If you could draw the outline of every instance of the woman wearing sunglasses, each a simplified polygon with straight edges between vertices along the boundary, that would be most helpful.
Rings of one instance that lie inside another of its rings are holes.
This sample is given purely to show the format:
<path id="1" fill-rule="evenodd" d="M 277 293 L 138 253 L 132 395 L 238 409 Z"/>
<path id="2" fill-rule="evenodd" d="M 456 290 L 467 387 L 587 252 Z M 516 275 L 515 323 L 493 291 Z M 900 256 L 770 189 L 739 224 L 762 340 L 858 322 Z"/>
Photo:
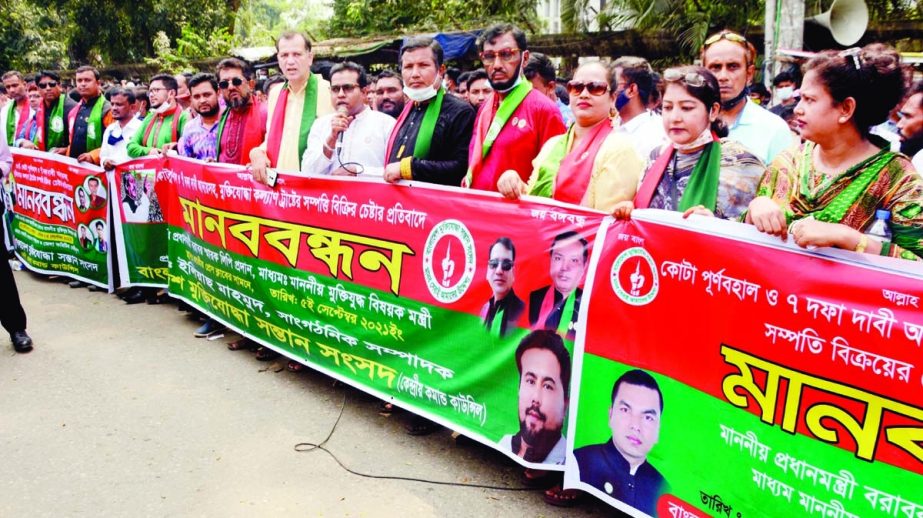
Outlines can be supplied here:
<path id="1" fill-rule="evenodd" d="M 796 122 L 806 142 L 801 146 L 782 153 L 775 159 L 760 185 L 759 196 L 751 202 L 747 220 L 763 232 L 786 239 L 788 232 L 799 246 L 831 247 L 916 260 L 923 254 L 923 181 L 905 156 L 890 152 L 887 142 L 870 134 L 870 128 L 884 121 L 903 96 L 904 86 L 899 55 L 891 48 L 878 43 L 841 52 L 827 51 L 811 59 L 806 66 L 800 101 L 795 109 Z M 870 238 L 862 232 L 873 223 L 879 210 L 887 211 L 892 240 Z"/>
<path id="2" fill-rule="evenodd" d="M 550 198 L 608 212 L 619 202 L 634 197 L 638 179 L 644 165 L 642 159 L 637 154 L 629 138 L 613 131 L 610 119 L 615 93 L 608 70 L 602 63 L 592 62 L 580 66 L 567 86 L 575 122 L 565 134 L 553 137 L 546 142 L 533 162 L 533 172 L 526 184 L 515 171 L 506 171 L 498 180 L 498 189 L 506 198 L 517 199 L 524 194 Z"/>
<path id="3" fill-rule="evenodd" d="M 766 169 L 763 163 L 739 143 L 721 138 L 727 136 L 727 128 L 718 116 L 720 111 L 720 91 L 717 79 L 704 67 L 686 66 L 665 70 L 663 77 L 666 86 L 662 103 L 662 119 L 670 143 L 664 148 L 651 154 L 653 162 L 646 172 L 634 200 L 620 203 L 612 213 L 618 218 L 627 219 L 634 208 L 653 208 L 683 212 L 685 217 L 695 214 L 731 219 L 740 217 L 756 194 L 760 178 Z"/>

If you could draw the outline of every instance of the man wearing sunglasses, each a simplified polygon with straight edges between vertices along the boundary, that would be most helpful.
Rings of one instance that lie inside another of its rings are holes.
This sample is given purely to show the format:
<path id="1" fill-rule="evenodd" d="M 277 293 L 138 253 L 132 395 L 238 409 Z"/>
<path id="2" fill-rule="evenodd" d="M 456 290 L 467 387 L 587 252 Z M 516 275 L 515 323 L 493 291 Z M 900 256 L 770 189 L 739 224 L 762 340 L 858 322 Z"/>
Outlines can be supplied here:
<path id="1" fill-rule="evenodd" d="M 100 162 L 105 169 L 110 170 L 114 168 L 116 164 L 129 160 L 127 149 L 128 142 L 141 125 L 141 121 L 135 117 L 133 109 L 136 98 L 132 89 L 116 87 L 109 91 L 111 113 L 115 121 L 108 126 L 103 135 L 102 146 L 100 152 Z"/>
<path id="2" fill-rule="evenodd" d="M 779 152 L 794 144 L 793 138 L 788 126 L 783 119 L 756 104 L 748 96 L 748 86 L 752 82 L 755 70 L 756 49 L 742 36 L 729 30 L 724 30 L 707 38 L 701 52 L 701 58 L 704 66 L 715 75 L 719 82 L 721 101 L 721 111 L 719 115 L 729 128 L 729 139 L 739 142 L 766 164 L 770 163 Z"/>
<path id="3" fill-rule="evenodd" d="M 362 66 L 349 61 L 333 65 L 330 71 L 331 99 L 335 113 L 318 118 L 311 129 L 301 168 L 303 174 L 317 174 L 341 176 L 355 176 L 361 174 L 381 176 L 383 172 L 385 153 L 389 136 L 396 122 L 394 118 L 369 108 L 365 103 L 364 92 L 369 87 L 367 74 Z"/>
<path id="4" fill-rule="evenodd" d="M 218 162 L 245 165 L 249 163 L 250 152 L 261 144 L 265 138 L 267 118 L 266 104 L 261 102 L 252 94 L 254 85 L 251 68 L 238 58 L 226 58 L 217 65 L 218 86 L 227 107 L 220 120 L 217 135 L 218 153 Z"/>
<path id="5" fill-rule="evenodd" d="M 500 337 L 505 336 L 514 329 L 525 307 L 524 303 L 515 293 L 513 286 L 515 279 L 515 247 L 512 241 L 507 237 L 501 237 L 490 247 L 487 267 L 486 278 L 492 290 L 492 296 L 482 308 L 481 314 L 484 325 L 492 335 Z"/>
<path id="6" fill-rule="evenodd" d="M 19 147 L 55 153 L 62 153 L 66 150 L 69 143 L 68 136 L 70 129 L 65 115 L 71 112 L 77 104 L 70 96 L 64 94 L 61 89 L 61 76 L 56 72 L 49 70 L 40 71 L 35 80 L 35 85 L 42 97 L 42 101 L 36 113 L 36 119 L 38 126 L 35 133 L 35 137 L 31 142 L 26 140 L 18 142 Z"/>
<path id="7" fill-rule="evenodd" d="M 497 191 L 497 182 L 503 173 L 510 170 L 516 171 L 525 183 L 532 172 L 532 161 L 548 139 L 566 131 L 560 112 L 554 102 L 534 88 L 523 75 L 523 66 L 529 59 L 526 36 L 520 29 L 510 24 L 497 24 L 487 29 L 478 40 L 480 56 L 494 92 L 479 109 L 469 151 L 469 169 L 465 184 L 474 189 Z"/>

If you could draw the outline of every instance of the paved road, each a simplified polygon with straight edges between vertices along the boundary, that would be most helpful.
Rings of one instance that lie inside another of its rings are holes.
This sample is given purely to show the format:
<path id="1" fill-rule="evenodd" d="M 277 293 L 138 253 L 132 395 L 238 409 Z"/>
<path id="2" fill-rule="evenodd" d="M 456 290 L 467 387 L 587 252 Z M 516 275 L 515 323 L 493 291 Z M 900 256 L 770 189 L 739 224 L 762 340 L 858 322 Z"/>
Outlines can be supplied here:
<path id="1" fill-rule="evenodd" d="M 312 371 L 296 375 L 283 370 L 284 363 L 258 363 L 249 352 L 229 352 L 224 345 L 237 335 L 213 342 L 191 337 L 196 324 L 170 304 L 128 306 L 109 294 L 78 290 L 19 271 L 16 276 L 37 348 L 28 355 L 16 355 L 4 335 L 0 337 L 0 517 L 99 516 L 326 516 L 330 517 L 427 516 L 604 516 L 612 511 L 595 502 L 570 511 L 547 507 L 537 493 L 451 487 L 411 482 L 364 478 L 348 473 L 323 451 L 295 452 L 296 443 L 323 441 L 345 403 L 340 422 L 327 446 L 346 465 L 359 472 L 517 488 L 520 469 L 503 456 L 471 441 L 456 444 L 447 430 L 421 439 L 404 434 L 405 415 L 378 416 L 376 400 L 345 385 L 332 386 L 331 379 Z"/>

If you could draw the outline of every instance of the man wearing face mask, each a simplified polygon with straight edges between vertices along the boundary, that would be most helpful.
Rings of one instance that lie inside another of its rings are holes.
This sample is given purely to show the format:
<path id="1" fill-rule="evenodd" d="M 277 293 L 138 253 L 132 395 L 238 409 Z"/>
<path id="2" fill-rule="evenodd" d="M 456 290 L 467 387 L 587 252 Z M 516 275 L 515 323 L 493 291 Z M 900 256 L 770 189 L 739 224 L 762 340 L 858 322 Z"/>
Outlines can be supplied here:
<path id="1" fill-rule="evenodd" d="M 469 152 L 469 169 L 465 184 L 474 189 L 496 191 L 498 180 L 503 172 L 515 170 L 524 182 L 528 180 L 533 168 L 532 161 L 549 138 L 563 133 L 566 129 L 556 104 L 545 95 L 533 88 L 532 83 L 523 77 L 523 66 L 530 59 L 525 34 L 518 28 L 510 24 L 497 24 L 487 29 L 478 40 L 481 59 L 494 92 L 479 108 Z"/>
<path id="2" fill-rule="evenodd" d="M 400 63 L 405 95 L 409 98 L 389 138 L 386 153 L 385 180 L 392 183 L 401 180 L 413 180 L 448 185 L 458 185 L 463 177 L 468 165 L 467 155 L 475 114 L 474 110 L 468 103 L 454 95 L 448 94 L 442 86 L 442 76 L 444 72 L 444 56 L 442 48 L 438 42 L 428 37 L 415 37 L 405 40 L 400 56 Z"/>
<path id="3" fill-rule="evenodd" d="M 652 112 L 648 108 L 655 85 L 653 71 L 646 59 L 632 56 L 623 56 L 614 61 L 610 69 L 611 83 L 616 85 L 617 91 L 615 106 L 618 115 L 613 121 L 613 126 L 617 132 L 624 133 L 629 136 L 635 149 L 642 160 L 647 160 L 653 151 L 660 148 L 666 140 L 666 136 L 661 116 Z"/>
<path id="4" fill-rule="evenodd" d="M 767 165 L 777 154 L 793 144 L 791 133 L 788 124 L 781 118 L 756 104 L 748 97 L 748 85 L 754 80 L 756 49 L 746 38 L 732 31 L 723 30 L 707 38 L 701 50 L 701 58 L 704 66 L 715 75 L 719 83 L 721 103 L 721 111 L 719 116 L 729 128 L 729 139 L 740 143 Z"/>
<path id="5" fill-rule="evenodd" d="M 781 72 L 773 78 L 773 86 L 775 90 L 774 100 L 775 104 L 770 108 L 770 112 L 780 116 L 788 107 L 793 106 L 799 101 L 795 94 L 798 86 L 792 74 L 787 72 Z"/>
<path id="6" fill-rule="evenodd" d="M 365 104 L 363 91 L 368 87 L 368 78 L 363 66 L 347 61 L 333 66 L 330 70 L 331 98 L 337 112 L 317 119 L 311 129 L 301 168 L 303 174 L 317 174 L 341 176 L 355 176 L 359 174 L 381 176 L 383 171 L 385 150 L 389 136 L 395 124 L 395 119 L 381 112 L 374 111 Z"/>
<path id="7" fill-rule="evenodd" d="M 133 136 L 127 147 L 129 157 L 136 158 L 146 156 L 159 156 L 163 154 L 163 148 L 168 144 L 177 142 L 187 121 L 187 115 L 175 100 L 177 89 L 177 83 L 174 77 L 168 74 L 159 74 L 152 77 L 148 91 L 151 105 L 151 109 L 138 130 Z"/>

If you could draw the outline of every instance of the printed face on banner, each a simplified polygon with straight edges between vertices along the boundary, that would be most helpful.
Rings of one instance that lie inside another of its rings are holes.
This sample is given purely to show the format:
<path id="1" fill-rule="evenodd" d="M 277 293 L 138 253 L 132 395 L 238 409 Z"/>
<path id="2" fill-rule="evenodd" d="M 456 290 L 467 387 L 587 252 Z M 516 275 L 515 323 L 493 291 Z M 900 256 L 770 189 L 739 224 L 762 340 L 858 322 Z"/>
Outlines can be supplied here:
<path id="1" fill-rule="evenodd" d="M 89 207 L 89 203 L 87 195 L 85 190 L 83 186 L 79 186 L 75 191 L 74 199 L 76 200 L 76 206 L 79 212 L 86 212 Z"/>
<path id="2" fill-rule="evenodd" d="M 660 395 L 656 390 L 643 386 L 622 382 L 619 387 L 614 399 L 609 418 L 609 424 L 612 431 L 612 440 L 617 449 L 630 465 L 634 467 L 644 463 L 649 452 L 659 440 L 661 409 Z"/>
<path id="3" fill-rule="evenodd" d="M 486 278 L 491 287 L 495 300 L 501 300 L 509 293 L 513 286 L 515 279 L 515 266 L 514 262 L 513 251 L 509 249 L 502 243 L 498 242 L 492 246 L 488 263 Z"/>
<path id="4" fill-rule="evenodd" d="M 553 439 L 555 443 L 561 436 L 567 403 L 564 395 L 565 391 L 561 377 L 561 367 L 557 358 L 549 349 L 531 349 L 522 354 L 522 371 L 519 395 L 519 415 L 523 440 L 531 445 L 541 444 L 544 438 Z"/>
<path id="5" fill-rule="evenodd" d="M 566 296 L 575 290 L 580 284 L 586 269 L 587 259 L 587 249 L 578 236 L 557 241 L 552 247 L 551 258 L 550 275 L 555 289 Z"/>
<path id="6" fill-rule="evenodd" d="M 152 200 L 154 188 L 154 171 L 150 170 L 124 171 L 121 176 L 121 203 L 125 221 L 131 223 L 144 223 L 162 221 L 158 207 L 152 205 Z"/>

